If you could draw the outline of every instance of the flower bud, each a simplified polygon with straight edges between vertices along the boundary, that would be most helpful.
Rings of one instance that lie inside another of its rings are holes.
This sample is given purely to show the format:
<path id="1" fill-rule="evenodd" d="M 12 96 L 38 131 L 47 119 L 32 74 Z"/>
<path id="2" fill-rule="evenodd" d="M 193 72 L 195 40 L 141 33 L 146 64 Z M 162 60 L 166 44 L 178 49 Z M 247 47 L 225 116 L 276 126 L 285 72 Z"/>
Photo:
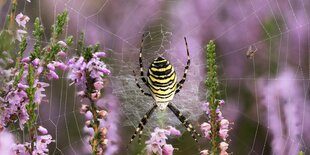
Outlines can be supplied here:
<path id="1" fill-rule="evenodd" d="M 101 119 L 105 118 L 108 114 L 108 112 L 104 110 L 100 110 L 98 113 L 100 119 Z"/>
<path id="2" fill-rule="evenodd" d="M 62 50 L 58 52 L 57 55 L 61 57 L 65 57 L 67 54 L 63 51 Z"/>
<path id="3" fill-rule="evenodd" d="M 221 152 L 223 152 L 227 150 L 229 145 L 229 144 L 225 142 L 221 142 L 220 145 Z"/>
<path id="4" fill-rule="evenodd" d="M 95 56 L 99 58 L 105 57 L 106 55 L 106 53 L 104 52 L 98 52 L 94 53 Z"/>
<path id="5" fill-rule="evenodd" d="M 209 154 L 208 150 L 202 150 L 200 153 L 200 155 L 209 155 Z"/>
<path id="6" fill-rule="evenodd" d="M 67 44 L 63 41 L 58 41 L 57 43 L 63 47 L 67 47 Z"/>
<path id="7" fill-rule="evenodd" d="M 91 99 L 95 101 L 99 99 L 101 95 L 100 91 L 95 91 L 97 92 L 91 93 Z"/>
<path id="8" fill-rule="evenodd" d="M 34 66 L 38 66 L 40 62 L 41 61 L 37 58 L 35 58 L 32 62 Z"/>
<path id="9" fill-rule="evenodd" d="M 229 121 L 226 119 L 222 119 L 220 122 L 220 128 L 223 129 L 228 129 L 229 125 Z"/>
<path id="10" fill-rule="evenodd" d="M 80 97 L 85 97 L 85 91 L 81 91 L 77 92 L 77 95 Z"/>
<path id="11" fill-rule="evenodd" d="M 88 120 L 91 120 L 93 117 L 92 113 L 89 111 L 88 110 L 85 114 L 85 118 Z"/>
<path id="12" fill-rule="evenodd" d="M 98 81 L 94 83 L 94 86 L 96 90 L 100 91 L 104 86 L 102 85 L 105 84 L 101 81 Z"/>
<path id="13" fill-rule="evenodd" d="M 89 106 L 84 104 L 82 104 L 82 107 L 80 109 L 80 113 L 83 114 L 85 114 L 88 110 L 89 112 Z"/>
<path id="14" fill-rule="evenodd" d="M 45 128 L 41 126 L 40 127 L 39 125 L 38 130 L 41 134 L 47 134 L 48 132 L 49 131 Z"/>
<path id="15" fill-rule="evenodd" d="M 106 145 L 108 144 L 108 139 L 104 139 L 103 141 L 102 139 L 101 145 L 105 146 Z"/>
<path id="16" fill-rule="evenodd" d="M 86 127 L 90 127 L 88 128 L 92 127 L 92 124 L 90 120 L 87 120 L 85 123 Z"/>
<path id="17" fill-rule="evenodd" d="M 104 128 L 100 128 L 100 132 L 101 136 L 105 136 L 107 133 L 108 132 L 107 128 L 103 127 Z"/>

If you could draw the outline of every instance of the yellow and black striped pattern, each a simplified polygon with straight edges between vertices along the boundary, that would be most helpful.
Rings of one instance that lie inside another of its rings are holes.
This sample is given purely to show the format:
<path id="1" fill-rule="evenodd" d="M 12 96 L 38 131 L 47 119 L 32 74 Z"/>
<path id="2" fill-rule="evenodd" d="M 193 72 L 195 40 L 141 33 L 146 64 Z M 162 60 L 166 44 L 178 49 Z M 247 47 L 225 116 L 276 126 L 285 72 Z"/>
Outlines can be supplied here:
<path id="1" fill-rule="evenodd" d="M 161 57 L 157 57 L 152 63 L 149 68 L 147 76 L 147 86 L 148 86 L 150 90 L 152 95 L 156 101 L 157 102 L 166 102 L 171 101 L 174 96 L 177 86 L 177 76 L 175 72 L 174 68 L 169 62 L 169 61 Z"/>

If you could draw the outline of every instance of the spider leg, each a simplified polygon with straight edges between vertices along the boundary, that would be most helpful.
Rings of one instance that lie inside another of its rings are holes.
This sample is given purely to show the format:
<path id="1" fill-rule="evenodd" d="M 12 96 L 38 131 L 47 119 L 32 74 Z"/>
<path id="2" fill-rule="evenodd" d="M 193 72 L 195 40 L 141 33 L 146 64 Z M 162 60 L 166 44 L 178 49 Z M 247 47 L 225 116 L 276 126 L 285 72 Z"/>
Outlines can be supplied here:
<path id="1" fill-rule="evenodd" d="M 147 118 L 148 120 L 152 114 L 157 107 L 156 103 L 143 117 L 139 123 L 138 128 L 136 128 L 136 129 L 130 140 L 129 144 L 132 142 L 137 135 L 138 134 L 142 134 L 141 130 L 142 131 L 144 127 L 147 122 Z"/>
<path id="2" fill-rule="evenodd" d="M 138 142 L 141 146 L 142 136 L 143 132 L 142 129 L 139 133 Z"/>
<path id="3" fill-rule="evenodd" d="M 197 132 L 194 128 L 193 126 L 189 121 L 176 107 L 171 104 L 173 103 L 169 103 L 168 106 L 168 107 L 178 118 L 186 128 L 187 130 L 191 135 L 196 142 L 198 142 L 197 137 L 196 139 L 196 134 L 199 138 L 201 135 L 197 133 Z"/>
<path id="4" fill-rule="evenodd" d="M 144 95 L 149 96 L 153 96 L 150 94 L 145 92 L 140 85 L 136 77 L 135 71 L 133 71 L 133 72 L 135 78 L 135 82 L 137 86 Z"/>
<path id="5" fill-rule="evenodd" d="M 142 57 L 143 46 L 144 40 L 144 35 L 143 33 L 141 42 L 140 47 L 139 57 L 140 71 L 140 75 L 142 80 L 146 85 L 147 83 L 147 82 L 144 76 L 143 68 Z"/>
<path id="6" fill-rule="evenodd" d="M 176 94 L 181 90 L 186 79 L 187 74 L 190 64 L 190 58 L 188 46 L 187 41 L 185 36 L 184 38 L 187 52 L 187 65 L 185 67 L 183 77 L 179 83 L 177 84 L 177 88 L 175 94 Z"/>

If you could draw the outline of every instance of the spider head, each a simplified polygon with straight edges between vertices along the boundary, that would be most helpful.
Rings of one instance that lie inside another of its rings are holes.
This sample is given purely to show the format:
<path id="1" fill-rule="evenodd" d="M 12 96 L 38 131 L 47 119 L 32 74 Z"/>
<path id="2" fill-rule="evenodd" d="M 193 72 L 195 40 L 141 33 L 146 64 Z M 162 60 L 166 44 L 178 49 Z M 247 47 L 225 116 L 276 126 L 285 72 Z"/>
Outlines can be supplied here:
<path id="1" fill-rule="evenodd" d="M 160 68 L 164 68 L 168 66 L 169 65 L 169 61 L 164 58 L 160 56 L 158 57 L 154 60 L 152 64 L 155 66 L 153 67 Z"/>

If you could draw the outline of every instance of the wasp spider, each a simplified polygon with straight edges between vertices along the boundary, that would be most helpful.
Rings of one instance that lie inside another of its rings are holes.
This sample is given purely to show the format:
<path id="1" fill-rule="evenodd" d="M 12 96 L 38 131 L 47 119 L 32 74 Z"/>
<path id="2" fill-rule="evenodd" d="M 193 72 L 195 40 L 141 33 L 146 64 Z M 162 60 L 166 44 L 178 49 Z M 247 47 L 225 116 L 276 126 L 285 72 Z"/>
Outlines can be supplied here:
<path id="1" fill-rule="evenodd" d="M 144 77 L 142 58 L 143 44 L 144 36 L 143 34 L 140 49 L 139 59 L 140 69 L 140 75 L 143 82 L 149 89 L 151 93 L 148 93 L 144 91 L 138 82 L 135 72 L 133 71 L 135 77 L 135 81 L 137 86 L 144 95 L 153 97 L 155 101 L 153 106 L 143 117 L 139 123 L 138 128 L 137 127 L 134 134 L 133 134 L 129 143 L 133 141 L 137 134 L 139 134 L 139 144 L 141 141 L 141 137 L 143 129 L 147 122 L 147 120 L 152 114 L 157 107 L 161 110 L 163 110 L 167 107 L 175 114 L 185 127 L 197 143 L 196 136 L 201 136 L 196 131 L 193 126 L 188 120 L 171 102 L 175 94 L 176 94 L 181 90 L 186 78 L 187 73 L 190 65 L 190 59 L 188 47 L 187 42 L 185 37 L 184 37 L 187 53 L 187 64 L 184 70 L 183 78 L 177 83 L 177 76 L 173 66 L 171 65 L 169 61 L 162 57 L 157 57 L 151 64 L 148 70 L 147 78 Z"/>

